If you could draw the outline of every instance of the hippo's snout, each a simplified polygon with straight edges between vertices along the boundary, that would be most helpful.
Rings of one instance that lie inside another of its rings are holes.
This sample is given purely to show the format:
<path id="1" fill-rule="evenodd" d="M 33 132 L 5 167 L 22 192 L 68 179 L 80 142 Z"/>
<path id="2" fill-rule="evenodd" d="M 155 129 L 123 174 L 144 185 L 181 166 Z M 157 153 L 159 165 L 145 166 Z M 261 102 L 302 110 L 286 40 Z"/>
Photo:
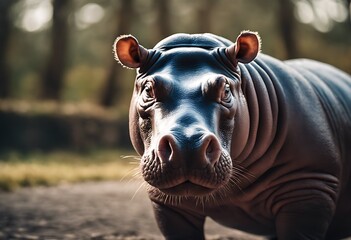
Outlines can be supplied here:
<path id="1" fill-rule="evenodd" d="M 221 147 L 217 137 L 210 133 L 205 134 L 197 135 L 189 137 L 185 140 L 179 141 L 177 138 L 170 134 L 167 134 L 161 137 L 158 144 L 157 151 L 158 156 L 162 164 L 170 164 L 174 168 L 195 169 L 199 169 L 206 168 L 209 164 L 212 168 L 217 163 L 221 155 Z"/>
<path id="2" fill-rule="evenodd" d="M 143 177 L 149 184 L 168 194 L 175 195 L 201 195 L 208 194 L 219 188 L 227 183 L 231 175 L 232 164 L 231 159 L 227 151 L 223 149 L 217 136 L 210 132 L 206 131 L 194 131 L 193 135 L 187 131 L 180 133 L 180 131 L 172 131 L 168 133 L 161 135 L 153 150 L 148 151 L 143 155 L 141 164 Z"/>

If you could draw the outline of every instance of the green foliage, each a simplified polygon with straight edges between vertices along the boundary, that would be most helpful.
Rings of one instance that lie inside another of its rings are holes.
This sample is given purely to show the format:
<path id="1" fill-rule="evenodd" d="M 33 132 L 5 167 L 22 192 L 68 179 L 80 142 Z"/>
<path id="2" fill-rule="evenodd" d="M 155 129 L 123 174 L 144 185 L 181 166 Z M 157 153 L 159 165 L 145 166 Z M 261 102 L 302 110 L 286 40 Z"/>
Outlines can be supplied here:
<path id="1" fill-rule="evenodd" d="M 83 65 L 79 65 L 75 67 L 68 70 L 66 74 L 66 78 L 65 85 L 63 93 L 63 97 L 64 101 L 72 102 L 83 101 L 89 101 L 94 102 L 97 98 L 102 88 L 103 79 L 106 74 L 104 68 L 95 66 Z"/>

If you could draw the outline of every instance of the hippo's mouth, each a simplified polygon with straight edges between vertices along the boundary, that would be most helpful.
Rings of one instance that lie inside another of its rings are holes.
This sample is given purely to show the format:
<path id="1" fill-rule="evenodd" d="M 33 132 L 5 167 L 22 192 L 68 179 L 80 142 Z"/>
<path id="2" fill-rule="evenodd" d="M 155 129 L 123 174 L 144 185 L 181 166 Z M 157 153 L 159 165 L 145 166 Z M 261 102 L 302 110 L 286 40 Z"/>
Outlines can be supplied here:
<path id="1" fill-rule="evenodd" d="M 161 162 L 156 153 L 152 151 L 148 154 L 144 154 L 141 160 L 141 172 L 144 179 L 149 185 L 167 195 L 180 196 L 200 196 L 209 195 L 221 188 L 228 183 L 231 175 L 232 165 L 231 159 L 229 155 L 226 151 L 223 151 L 217 163 L 213 165 L 208 164 L 202 168 L 192 168 L 188 166 L 188 168 L 183 168 L 181 167 L 175 168 L 170 164 L 165 164 Z M 190 163 L 192 159 L 188 159 Z"/>
<path id="2" fill-rule="evenodd" d="M 185 182 L 178 184 L 178 185 L 166 188 L 159 188 L 159 190 L 160 190 L 166 194 L 173 195 L 192 196 L 200 195 L 204 195 L 209 194 L 215 190 L 215 188 L 211 188 L 194 183 L 190 181 L 185 181 Z"/>

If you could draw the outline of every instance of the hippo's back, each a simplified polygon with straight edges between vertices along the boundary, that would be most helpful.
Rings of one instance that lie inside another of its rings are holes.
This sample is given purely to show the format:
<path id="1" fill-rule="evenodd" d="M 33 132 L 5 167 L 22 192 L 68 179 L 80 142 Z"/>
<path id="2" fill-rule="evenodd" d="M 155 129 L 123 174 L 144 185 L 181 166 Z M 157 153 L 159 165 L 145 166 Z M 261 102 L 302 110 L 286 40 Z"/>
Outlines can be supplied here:
<path id="1" fill-rule="evenodd" d="M 293 101 L 301 100 L 297 107 L 298 111 L 293 111 L 289 118 L 295 126 L 295 114 L 300 114 L 298 110 L 304 113 L 300 113 L 312 120 L 308 123 L 303 123 L 305 131 L 300 133 L 306 138 L 311 127 L 318 130 L 320 134 L 315 136 L 320 142 L 327 141 L 321 144 L 329 145 L 329 141 L 333 141 L 338 159 L 334 159 L 340 171 L 340 175 L 337 174 L 339 186 L 338 197 L 334 217 L 329 228 L 326 239 L 336 239 L 335 236 L 340 236 L 342 232 L 351 234 L 350 225 L 347 221 L 351 212 L 351 207 L 350 203 L 351 195 L 351 150 L 350 146 L 351 142 L 351 76 L 344 72 L 337 69 L 330 65 L 315 61 L 306 59 L 299 59 L 283 61 L 285 66 L 279 65 L 263 55 L 263 61 L 269 65 L 269 67 L 274 69 L 274 73 L 278 72 L 279 80 L 286 97 L 285 101 L 290 107 L 297 105 Z M 322 141 L 323 131 L 332 134 L 331 138 L 324 138 Z M 323 145 L 320 145 L 319 152 L 324 152 Z M 309 125 L 312 124 L 324 123 L 323 126 Z M 306 148 L 313 149 L 309 144 Z M 326 126 L 324 124 L 326 119 Z"/>
<path id="2" fill-rule="evenodd" d="M 319 99 L 324 110 L 329 118 L 329 122 L 332 126 L 336 136 L 342 136 L 346 133 L 350 134 L 351 132 L 351 76 L 337 69 L 330 65 L 315 61 L 306 59 L 298 59 L 294 60 L 289 60 L 284 62 L 298 72 L 296 73 L 302 76 L 314 90 Z M 350 143 L 350 140 L 345 142 Z M 346 131 L 348 128 L 350 131 Z"/>
<path id="3" fill-rule="evenodd" d="M 351 140 L 351 76 L 329 65 L 312 60 L 302 59 L 297 60 L 293 60 L 285 61 L 285 63 L 295 70 L 313 89 L 319 100 L 328 119 L 327 119 L 334 135 L 334 138 L 339 148 L 342 163 L 341 172 L 341 195 L 345 195 L 340 197 L 339 209 L 344 209 L 349 208 L 351 213 L 351 208 L 347 202 L 343 203 L 343 197 L 347 196 L 351 196 L 351 150 L 350 146 Z M 349 207 L 345 206 L 341 207 L 340 204 L 348 205 Z"/>

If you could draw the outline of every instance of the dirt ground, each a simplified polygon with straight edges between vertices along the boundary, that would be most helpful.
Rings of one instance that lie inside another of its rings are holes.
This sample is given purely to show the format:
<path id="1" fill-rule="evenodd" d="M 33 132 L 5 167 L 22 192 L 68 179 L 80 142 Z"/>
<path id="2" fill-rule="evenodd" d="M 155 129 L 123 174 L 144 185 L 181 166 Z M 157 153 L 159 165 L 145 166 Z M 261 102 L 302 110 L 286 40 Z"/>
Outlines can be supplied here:
<path id="1" fill-rule="evenodd" d="M 137 240 L 146 239 L 144 240 L 163 239 L 154 220 L 150 202 L 144 189 L 138 189 L 141 183 L 135 182 L 95 182 L 53 187 L 42 187 L 23 189 L 10 193 L 0 192 L 0 239 L 43 239 L 47 240 L 62 239 L 80 239 L 113 240 L 118 239 Z M 253 240 L 262 239 L 233 230 L 222 227 L 210 220 L 206 224 L 206 233 L 207 239 L 218 240 L 226 239 Z"/>

